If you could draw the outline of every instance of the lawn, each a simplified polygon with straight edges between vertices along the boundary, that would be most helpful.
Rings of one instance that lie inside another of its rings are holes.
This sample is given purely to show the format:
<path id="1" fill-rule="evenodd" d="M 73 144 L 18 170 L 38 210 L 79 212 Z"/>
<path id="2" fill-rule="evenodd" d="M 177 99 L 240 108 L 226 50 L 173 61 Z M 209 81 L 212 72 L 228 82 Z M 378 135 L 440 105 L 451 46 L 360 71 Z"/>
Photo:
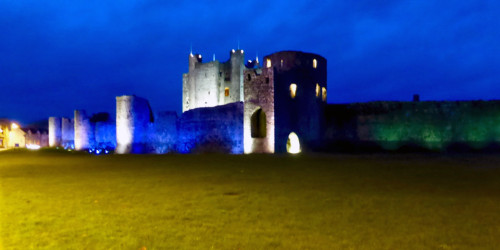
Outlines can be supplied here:
<path id="1" fill-rule="evenodd" d="M 331 155 L 116 155 L 94 156 L 85 154 L 48 151 L 34 152 L 0 152 L 0 249 L 263 249 L 500 249 L 500 155 L 484 154 L 459 155 L 415 154 Z"/>

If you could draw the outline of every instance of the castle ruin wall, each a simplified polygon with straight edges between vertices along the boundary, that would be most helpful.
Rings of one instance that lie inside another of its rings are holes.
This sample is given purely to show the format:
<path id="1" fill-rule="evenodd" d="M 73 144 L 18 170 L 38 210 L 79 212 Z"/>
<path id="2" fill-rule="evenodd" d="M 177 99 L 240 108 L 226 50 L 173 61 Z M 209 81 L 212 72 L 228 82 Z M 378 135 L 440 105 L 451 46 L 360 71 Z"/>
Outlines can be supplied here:
<path id="1" fill-rule="evenodd" d="M 244 107 L 244 153 L 274 153 L 274 135 L 275 131 L 274 108 L 274 88 L 273 75 L 274 71 L 271 69 L 264 69 L 258 70 L 250 69 L 245 71 L 244 98 L 245 96 Z M 252 136 L 252 117 L 260 110 L 265 113 L 266 129 L 265 136 L 263 135 L 260 137 Z"/>
<path id="2" fill-rule="evenodd" d="M 96 122 L 94 126 L 95 128 L 95 147 L 103 149 L 115 149 L 116 147 L 116 123 L 113 121 L 105 121 L 101 122 Z"/>
<path id="3" fill-rule="evenodd" d="M 373 146 L 391 150 L 410 145 L 433 150 L 443 150 L 451 147 L 462 146 L 478 149 L 485 148 L 495 144 L 500 144 L 500 101 L 439 101 L 417 102 L 398 102 L 382 101 L 378 102 L 328 105 L 326 113 L 327 127 L 325 134 L 325 147 L 332 149 L 348 144 L 361 147 L 368 146 Z"/>
<path id="4" fill-rule="evenodd" d="M 90 122 L 89 118 L 84 110 L 74 110 L 74 142 L 75 150 L 86 150 L 91 148 L 95 146 L 95 140 L 93 124 Z"/>
<path id="5" fill-rule="evenodd" d="M 178 131 L 178 117 L 176 112 L 170 111 L 163 111 L 155 114 L 155 121 L 149 141 L 151 142 L 154 152 L 154 153 L 161 154 L 175 152 L 177 151 Z"/>
<path id="6" fill-rule="evenodd" d="M 69 148 L 74 149 L 74 123 L 72 119 L 68 118 L 62 118 L 61 121 L 62 141 L 62 146 L 65 148 Z"/>
<path id="7" fill-rule="evenodd" d="M 178 138 L 177 149 L 180 153 L 205 152 L 222 152 L 235 154 L 239 154 L 243 153 L 243 102 L 237 102 L 215 107 L 194 109 L 183 113 L 179 120 Z"/>
<path id="8" fill-rule="evenodd" d="M 48 123 L 49 139 L 49 145 L 50 147 L 54 147 L 61 146 L 62 139 L 61 122 L 61 118 L 57 117 L 49 117 Z"/>
<path id="9" fill-rule="evenodd" d="M 154 120 L 153 114 L 149 103 L 146 99 L 135 96 L 124 96 L 116 97 L 116 140 L 117 142 L 116 153 L 122 154 L 129 153 L 146 153 L 151 151 L 149 143 L 150 134 Z"/>

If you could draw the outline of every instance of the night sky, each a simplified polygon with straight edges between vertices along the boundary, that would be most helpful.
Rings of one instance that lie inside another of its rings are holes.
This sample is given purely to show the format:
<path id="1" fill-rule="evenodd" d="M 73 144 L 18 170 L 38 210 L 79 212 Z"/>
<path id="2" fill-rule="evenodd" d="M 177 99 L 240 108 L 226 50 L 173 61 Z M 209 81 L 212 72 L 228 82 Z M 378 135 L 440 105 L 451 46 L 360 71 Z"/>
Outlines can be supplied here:
<path id="1" fill-rule="evenodd" d="M 217 60 L 226 61 L 229 57 L 229 51 L 239 45 L 245 52 L 247 60 L 284 50 L 298 50 L 320 54 L 328 60 L 328 103 L 360 102 L 378 100 L 394 100 L 409 101 L 415 93 L 421 94 L 421 100 L 451 100 L 500 99 L 500 4 L 498 0 L 442 1 L 364 1 L 189 1 L 174 3 L 168 1 L 122 0 L 118 1 L 86 0 L 61 1 L 57 0 L 0 0 L 0 116 L 15 119 L 25 124 L 52 116 L 72 116 L 73 109 L 86 109 L 88 113 L 106 111 L 114 115 L 116 95 L 135 94 L 149 100 L 154 111 L 169 110 L 181 111 L 182 74 L 188 70 L 188 57 L 191 45 L 194 53 L 201 53 L 206 61 L 212 60 L 214 52 Z"/>

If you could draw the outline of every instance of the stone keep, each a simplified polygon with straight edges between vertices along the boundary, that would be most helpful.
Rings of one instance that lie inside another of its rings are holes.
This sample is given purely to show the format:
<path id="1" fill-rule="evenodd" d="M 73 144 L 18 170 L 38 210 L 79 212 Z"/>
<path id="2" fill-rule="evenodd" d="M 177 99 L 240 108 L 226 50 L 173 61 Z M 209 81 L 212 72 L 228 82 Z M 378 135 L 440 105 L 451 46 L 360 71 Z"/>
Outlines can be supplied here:
<path id="1" fill-rule="evenodd" d="M 49 145 L 50 147 L 54 147 L 61 146 L 62 136 L 61 123 L 61 119 L 58 117 L 49 117 L 48 125 L 49 133 Z"/>
<path id="2" fill-rule="evenodd" d="M 182 107 L 183 112 L 193 109 L 203 107 L 212 107 L 230 103 L 243 101 L 243 80 L 242 75 L 245 68 L 244 61 L 244 50 L 232 50 L 230 53 L 230 58 L 227 62 L 221 63 L 216 60 L 202 64 L 202 56 L 198 54 L 189 54 L 189 72 L 183 75 L 183 102 Z"/>
<path id="3" fill-rule="evenodd" d="M 148 138 L 154 118 L 149 103 L 146 99 L 135 96 L 124 95 L 116 97 L 116 138 L 117 144 L 116 153 L 122 154 L 129 153 L 143 153 L 149 151 L 148 147 L 149 142 Z"/>

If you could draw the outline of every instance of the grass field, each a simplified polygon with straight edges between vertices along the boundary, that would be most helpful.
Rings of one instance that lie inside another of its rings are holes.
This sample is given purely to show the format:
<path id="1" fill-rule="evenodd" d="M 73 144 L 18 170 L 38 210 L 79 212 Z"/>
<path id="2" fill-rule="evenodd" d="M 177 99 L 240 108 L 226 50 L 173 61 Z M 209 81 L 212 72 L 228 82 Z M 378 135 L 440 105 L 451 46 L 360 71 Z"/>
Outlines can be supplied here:
<path id="1" fill-rule="evenodd" d="M 268 249 L 500 249 L 500 155 L 434 155 L 414 154 L 396 155 L 388 154 L 366 155 L 302 155 L 296 156 L 274 155 L 112 155 L 102 156 L 48 151 L 43 152 L 0 152 L 0 249 Z"/>

